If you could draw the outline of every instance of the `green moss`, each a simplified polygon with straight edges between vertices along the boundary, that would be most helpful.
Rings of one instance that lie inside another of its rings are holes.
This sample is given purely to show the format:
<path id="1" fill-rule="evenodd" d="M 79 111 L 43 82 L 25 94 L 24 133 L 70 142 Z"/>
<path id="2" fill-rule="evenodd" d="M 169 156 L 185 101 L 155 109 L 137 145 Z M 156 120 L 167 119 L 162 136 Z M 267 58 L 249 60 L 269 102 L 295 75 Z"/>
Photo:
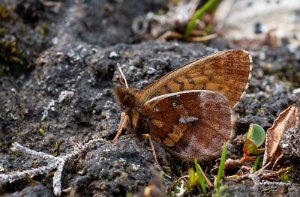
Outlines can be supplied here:
<path id="1" fill-rule="evenodd" d="M 0 19 L 3 19 L 8 17 L 9 13 L 9 12 L 4 6 L 0 4 Z"/>
<path id="2" fill-rule="evenodd" d="M 257 114 L 263 114 L 263 112 L 264 112 L 262 108 L 260 108 L 257 110 Z"/>
<path id="3" fill-rule="evenodd" d="M 60 146 L 62 142 L 58 141 L 57 141 L 54 146 L 54 156 L 58 156 L 60 153 Z"/>
<path id="4" fill-rule="evenodd" d="M 42 36 L 46 36 L 48 33 L 48 27 L 45 25 L 42 25 L 38 26 L 38 31 Z"/>
<path id="5" fill-rule="evenodd" d="M 281 181 L 284 182 L 289 182 L 289 176 L 286 172 L 285 174 L 282 174 L 281 177 Z"/>
<path id="6" fill-rule="evenodd" d="M 41 128 L 40 127 L 39 132 L 42 136 L 44 136 L 45 132 L 43 128 Z"/>
<path id="7" fill-rule="evenodd" d="M 105 178 L 103 176 L 99 175 L 98 178 L 98 180 L 104 180 Z"/>
<path id="8" fill-rule="evenodd" d="M 28 63 L 25 56 L 23 51 L 18 48 L 18 43 L 14 40 L 10 40 L 3 38 L 5 39 L 0 40 L 0 60 L 1 58 L 0 65 L 0 76 L 2 76 L 8 73 L 9 73 L 15 76 L 24 72 L 24 69 L 27 69 Z"/>
<path id="9" fill-rule="evenodd" d="M 221 194 L 229 187 L 227 185 L 223 185 L 219 187 L 218 191 L 217 191 L 211 195 L 213 196 L 211 197 L 218 197 L 225 196 Z"/>

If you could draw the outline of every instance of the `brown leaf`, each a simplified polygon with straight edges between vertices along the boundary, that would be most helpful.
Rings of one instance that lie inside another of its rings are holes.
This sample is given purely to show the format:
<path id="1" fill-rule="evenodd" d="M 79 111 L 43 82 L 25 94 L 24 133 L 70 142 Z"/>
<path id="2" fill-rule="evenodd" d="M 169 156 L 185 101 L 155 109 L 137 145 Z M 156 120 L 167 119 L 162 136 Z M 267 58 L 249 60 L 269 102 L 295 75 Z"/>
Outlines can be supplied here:
<path id="1" fill-rule="evenodd" d="M 263 161 L 263 166 L 270 162 L 275 162 L 273 161 L 277 159 L 273 157 L 279 154 L 275 154 L 278 149 L 278 146 L 283 133 L 288 129 L 291 128 L 297 128 L 299 123 L 298 114 L 298 108 L 296 105 L 292 105 L 283 111 L 283 113 L 282 111 L 274 122 L 271 128 L 268 129 L 266 133 L 266 140 L 265 151 Z"/>

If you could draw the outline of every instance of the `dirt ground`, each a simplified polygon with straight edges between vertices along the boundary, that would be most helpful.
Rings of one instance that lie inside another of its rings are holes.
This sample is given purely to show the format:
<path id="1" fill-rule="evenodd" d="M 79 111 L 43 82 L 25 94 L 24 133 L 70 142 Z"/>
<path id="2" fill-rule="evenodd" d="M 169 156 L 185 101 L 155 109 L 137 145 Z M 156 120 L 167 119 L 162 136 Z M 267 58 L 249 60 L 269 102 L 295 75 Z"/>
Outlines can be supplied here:
<path id="1" fill-rule="evenodd" d="M 150 11 L 156 12 L 167 7 L 165 1 L 107 1 L 103 0 L 81 1 L 48 1 L 54 3 L 50 5 L 42 1 L 31 0 L 27 1 L 1 1 L 0 6 L 0 126 L 0 175 L 15 171 L 22 171 L 46 165 L 45 160 L 29 157 L 11 150 L 12 143 L 17 142 L 30 149 L 54 155 L 65 155 L 72 152 L 76 144 L 86 142 L 96 136 L 101 140 L 76 157 L 70 160 L 65 164 L 62 176 L 62 196 L 112 196 L 141 195 L 150 181 L 159 182 L 161 191 L 168 191 L 167 195 L 174 195 L 173 185 L 176 179 L 186 174 L 190 163 L 178 160 L 157 143 L 154 144 L 160 164 L 167 175 L 163 180 L 159 178 L 160 171 L 155 166 L 149 142 L 141 140 L 138 136 L 129 132 L 123 134 L 117 142 L 112 143 L 119 123 L 121 110 L 115 99 L 114 90 L 117 64 L 124 65 L 124 72 L 130 87 L 142 89 L 170 71 L 195 59 L 218 51 L 236 47 L 220 37 L 206 43 L 189 43 L 177 41 L 162 42 L 146 40 L 130 31 L 133 19 Z M 298 107 L 300 94 L 292 91 L 300 87 L 300 49 L 288 49 L 285 45 L 275 48 L 264 46 L 258 49 L 248 50 L 253 59 L 252 77 L 245 95 L 233 111 L 235 116 L 234 130 L 235 134 L 233 138 L 246 133 L 250 123 L 257 123 L 266 129 L 271 127 L 278 114 L 295 102 Z M 281 195 L 300 196 L 300 172 L 296 165 L 290 176 L 294 183 L 264 182 L 257 187 L 250 179 L 238 183 L 224 182 L 223 196 L 233 195 L 238 196 Z M 53 171 L 45 174 L 25 178 L 12 182 L 0 182 L 0 195 L 9 196 L 54 196 L 52 184 Z M 228 157 L 235 159 L 242 157 L 242 145 L 233 139 L 228 147 Z M 216 162 L 202 163 L 203 169 L 209 171 Z M 198 196 L 200 191 L 196 190 L 186 194 L 188 196 Z"/>

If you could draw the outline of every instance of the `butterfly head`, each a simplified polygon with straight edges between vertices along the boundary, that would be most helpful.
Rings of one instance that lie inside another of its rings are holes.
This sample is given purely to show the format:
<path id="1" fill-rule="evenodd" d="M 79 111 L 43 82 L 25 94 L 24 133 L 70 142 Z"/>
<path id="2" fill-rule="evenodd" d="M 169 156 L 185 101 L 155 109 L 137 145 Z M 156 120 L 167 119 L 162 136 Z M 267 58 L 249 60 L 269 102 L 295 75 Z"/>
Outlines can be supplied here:
<path id="1" fill-rule="evenodd" d="M 122 79 L 119 78 L 120 85 L 115 88 L 115 92 L 120 105 L 123 109 L 124 110 L 128 108 L 133 108 L 134 106 L 135 101 L 134 98 L 134 92 L 132 92 L 132 88 L 129 88 L 128 85 L 127 81 L 123 72 L 122 71 L 121 67 L 118 63 L 117 65 L 117 68 L 122 77 Z"/>
<path id="2" fill-rule="evenodd" d="M 135 101 L 133 93 L 131 88 L 125 88 L 122 86 L 117 86 L 115 89 L 116 95 L 120 105 L 123 109 L 130 108 L 134 107 Z"/>
<path id="3" fill-rule="evenodd" d="M 137 92 L 135 89 L 131 88 L 125 88 L 121 86 L 117 86 L 115 89 L 116 94 L 118 102 L 121 107 L 123 111 L 122 113 L 126 114 L 129 120 L 128 125 L 130 127 L 134 130 L 136 130 L 138 125 L 139 118 L 139 114 L 136 108 L 136 96 Z"/>

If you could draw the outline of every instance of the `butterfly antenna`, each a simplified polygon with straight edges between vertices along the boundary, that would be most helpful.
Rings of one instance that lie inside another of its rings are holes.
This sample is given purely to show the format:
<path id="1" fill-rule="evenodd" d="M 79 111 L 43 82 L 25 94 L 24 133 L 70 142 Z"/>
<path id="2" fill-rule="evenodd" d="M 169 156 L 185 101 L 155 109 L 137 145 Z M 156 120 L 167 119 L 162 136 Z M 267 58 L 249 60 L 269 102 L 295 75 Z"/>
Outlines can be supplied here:
<path id="1" fill-rule="evenodd" d="M 128 90 L 128 84 L 126 79 L 124 73 L 123 73 L 119 63 L 118 62 L 117 67 L 121 75 L 124 80 L 124 82 L 123 81 L 119 81 L 124 85 L 124 83 L 125 81 L 125 86 Z"/>

